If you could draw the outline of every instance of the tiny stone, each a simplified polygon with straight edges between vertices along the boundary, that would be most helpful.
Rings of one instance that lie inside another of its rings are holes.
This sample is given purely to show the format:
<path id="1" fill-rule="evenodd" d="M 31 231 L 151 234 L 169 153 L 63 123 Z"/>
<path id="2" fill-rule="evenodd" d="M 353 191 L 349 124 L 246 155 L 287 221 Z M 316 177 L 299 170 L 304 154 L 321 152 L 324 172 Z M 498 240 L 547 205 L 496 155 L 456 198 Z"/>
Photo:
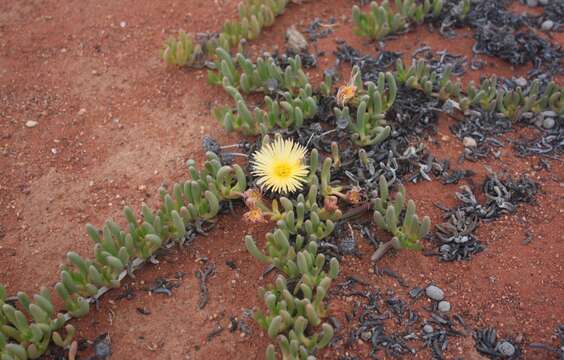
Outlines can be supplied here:
<path id="1" fill-rule="evenodd" d="M 551 20 L 545 20 L 541 25 L 541 29 L 544 31 L 548 31 L 552 29 L 554 25 L 554 22 Z"/>
<path id="2" fill-rule="evenodd" d="M 549 0 L 539 0 L 539 3 L 542 5 L 547 5 L 549 4 Z"/>
<path id="3" fill-rule="evenodd" d="M 449 302 L 447 301 L 440 301 L 438 305 L 438 310 L 441 312 L 449 312 L 451 308 L 451 306 Z"/>
<path id="4" fill-rule="evenodd" d="M 298 53 L 306 49 L 308 45 L 307 41 L 303 35 L 297 30 L 295 26 L 291 26 L 291 27 L 287 29 L 286 34 L 287 43 L 289 48 L 293 50 L 294 52 Z"/>
<path id="5" fill-rule="evenodd" d="M 444 293 L 443 290 L 442 290 L 436 286 L 432 285 L 431 285 L 426 288 L 426 295 L 430 298 L 437 301 L 441 301 L 444 297 Z"/>
<path id="6" fill-rule="evenodd" d="M 121 21 L 120 23 L 120 27 L 123 28 L 125 28 L 127 26 L 127 22 L 125 21 Z"/>
<path id="7" fill-rule="evenodd" d="M 538 0 L 527 0 L 526 2 L 528 7 L 534 7 L 538 6 Z"/>
<path id="8" fill-rule="evenodd" d="M 79 117 L 80 115 L 84 115 L 86 113 L 86 109 L 85 108 L 81 108 L 78 112 Z"/>
<path id="9" fill-rule="evenodd" d="M 471 137 L 464 137 L 463 139 L 463 143 L 464 147 L 477 147 L 477 143 L 476 140 Z"/>
<path id="10" fill-rule="evenodd" d="M 458 236 L 453 240 L 457 243 L 466 243 L 470 238 L 466 235 L 461 235 L 463 236 Z"/>
<path id="11" fill-rule="evenodd" d="M 527 80 L 525 78 L 521 77 L 520 77 L 516 79 L 515 80 L 515 84 L 518 86 L 523 88 L 527 86 Z"/>
<path id="12" fill-rule="evenodd" d="M 553 118 L 557 116 L 556 112 L 552 111 L 548 110 L 550 111 L 546 111 L 542 112 L 542 116 L 545 117 L 551 117 Z"/>
<path id="13" fill-rule="evenodd" d="M 509 342 L 505 341 L 502 342 L 497 344 L 495 350 L 502 354 L 503 356 L 507 356 L 508 357 L 514 355 L 515 351 L 515 349 L 514 345 Z"/>
<path id="14" fill-rule="evenodd" d="M 447 244 L 443 244 L 445 245 L 441 245 L 440 249 L 438 250 L 442 253 L 449 253 L 451 250 L 451 246 Z"/>
<path id="15" fill-rule="evenodd" d="M 423 331 L 428 334 L 433 332 L 433 330 L 434 330 L 432 326 L 428 324 L 427 324 L 423 327 Z"/>
<path id="16" fill-rule="evenodd" d="M 370 331 L 365 331 L 361 333 L 361 336 L 362 340 L 367 341 L 369 341 L 370 340 L 372 336 L 372 332 Z"/>
<path id="17" fill-rule="evenodd" d="M 25 124 L 25 126 L 29 128 L 33 128 L 37 126 L 38 124 L 38 122 L 33 120 L 28 120 Z"/>
<path id="18" fill-rule="evenodd" d="M 555 120 L 552 118 L 545 118 L 543 121 L 542 125 L 545 129 L 549 129 L 553 128 L 555 124 Z"/>

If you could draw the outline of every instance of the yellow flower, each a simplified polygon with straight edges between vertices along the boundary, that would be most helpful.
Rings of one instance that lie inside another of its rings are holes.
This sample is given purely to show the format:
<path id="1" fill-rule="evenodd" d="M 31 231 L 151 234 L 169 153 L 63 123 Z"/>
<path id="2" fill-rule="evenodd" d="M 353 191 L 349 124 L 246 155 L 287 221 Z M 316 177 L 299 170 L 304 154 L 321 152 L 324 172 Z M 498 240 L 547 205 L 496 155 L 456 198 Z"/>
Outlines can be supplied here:
<path id="1" fill-rule="evenodd" d="M 340 87 L 339 88 L 336 97 L 336 101 L 339 106 L 343 106 L 349 102 L 355 95 L 357 90 L 356 86 L 350 84 L 348 85 L 344 85 Z"/>
<path id="2" fill-rule="evenodd" d="M 278 138 L 272 143 L 263 145 L 261 149 L 254 154 L 251 163 L 253 167 L 253 174 L 258 177 L 257 184 L 269 190 L 283 194 L 301 189 L 308 173 L 307 167 L 304 163 L 306 149 L 302 146 L 290 140 L 285 140 Z"/>

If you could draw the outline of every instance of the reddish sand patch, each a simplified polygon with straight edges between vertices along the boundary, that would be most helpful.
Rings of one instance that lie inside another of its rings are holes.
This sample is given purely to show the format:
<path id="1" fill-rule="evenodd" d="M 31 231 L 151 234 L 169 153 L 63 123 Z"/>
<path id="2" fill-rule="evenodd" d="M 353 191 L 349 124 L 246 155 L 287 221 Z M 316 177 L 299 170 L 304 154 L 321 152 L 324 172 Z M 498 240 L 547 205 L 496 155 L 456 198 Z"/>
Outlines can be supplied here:
<path id="1" fill-rule="evenodd" d="M 211 107 L 231 101 L 222 91 L 207 84 L 204 70 L 167 69 L 157 56 L 164 40 L 181 28 L 192 32 L 218 30 L 225 20 L 235 17 L 237 1 L 192 0 L 188 2 L 169 0 L 142 2 L 130 0 L 91 2 L 32 0 L 0 4 L 0 242 L 0 281 L 11 291 L 37 291 L 41 284 L 53 285 L 65 253 L 71 249 L 88 256 L 92 246 L 83 230 L 86 223 L 101 224 L 108 216 L 119 220 L 124 203 L 139 208 L 142 201 L 156 206 L 158 186 L 186 178 L 185 161 L 189 158 L 202 159 L 201 139 L 208 134 L 224 144 L 236 142 L 240 137 L 226 134 L 210 114 Z M 248 232 L 260 238 L 270 227 L 243 224 L 238 209 L 235 216 L 223 216 L 208 237 L 198 237 L 189 248 L 171 251 L 158 266 L 147 266 L 127 285 L 136 290 L 134 300 L 117 299 L 122 290 L 113 290 L 101 300 L 99 309 L 77 323 L 80 337 L 91 339 L 107 331 L 112 339 L 113 358 L 190 359 L 261 359 L 268 340 L 250 319 L 246 319 L 253 336 L 228 331 L 229 317 L 242 318 L 245 310 L 262 306 L 255 290 L 266 283 L 260 277 L 264 267 L 247 254 L 241 239 Z M 461 314 L 471 328 L 493 326 L 504 336 L 523 336 L 523 342 L 549 342 L 557 325 L 564 322 L 563 285 L 564 229 L 563 162 L 551 160 L 552 172 L 532 170 L 538 158 L 519 158 L 506 146 L 500 159 L 454 166 L 475 170 L 475 183 L 479 185 L 486 174 L 484 164 L 513 176 L 528 175 L 542 186 L 537 206 L 521 205 L 516 214 L 479 227 L 478 235 L 488 248 L 469 262 L 440 263 L 434 258 L 407 251 L 385 257 L 380 264 L 396 271 L 412 286 L 423 286 L 432 281 L 444 289 L 455 313 Z M 320 67 L 311 73 L 314 82 L 319 81 L 322 68 L 334 65 L 335 39 L 343 39 L 363 52 L 377 54 L 375 44 L 353 35 L 350 20 L 351 1 L 320 1 L 292 7 L 250 47 L 254 53 L 283 46 L 285 28 L 296 23 L 301 30 L 316 17 L 338 19 L 334 34 L 316 44 L 327 55 L 319 59 Z M 386 42 L 385 49 L 402 51 L 406 60 L 422 45 L 471 57 L 472 36 L 462 29 L 455 40 L 447 40 L 421 26 L 417 31 Z M 419 209 L 437 223 L 441 215 L 433 201 L 452 207 L 457 186 L 444 186 L 434 181 L 407 186 Z M 354 274 L 383 290 L 390 288 L 405 296 L 394 280 L 371 273 L 370 255 L 373 249 L 361 241 L 361 258 L 347 257 L 342 261 L 343 275 Z M 435 144 L 427 140 L 431 152 L 439 158 L 457 159 L 463 147 L 447 128 L 454 120 L 442 117 Z M 197 308 L 199 292 L 195 271 L 200 269 L 203 256 L 216 265 L 215 275 L 209 279 L 209 303 L 202 311 Z M 491 57 L 480 57 L 488 63 L 483 71 L 468 71 L 463 80 L 478 80 L 480 75 L 524 75 L 528 68 L 514 68 Z M 142 290 L 157 277 L 173 278 L 177 272 L 186 273 L 172 296 L 152 295 Z M 470 336 L 450 343 L 448 356 L 476 356 Z M 333 296 L 329 305 L 344 325 L 343 314 L 350 311 L 351 301 Z M 547 353 L 525 350 L 526 359 L 545 359 Z M 527 230 L 534 236 L 528 245 L 521 244 Z M 224 329 L 208 341 L 207 337 L 218 325 Z M 338 353 L 326 350 L 323 358 L 336 359 Z M 28 119 L 40 122 L 36 128 L 25 128 Z M 351 353 L 366 354 L 365 345 L 360 345 Z M 430 352 L 424 349 L 415 358 L 430 358 Z M 526 129 L 510 136 L 514 138 L 531 131 Z M 140 315 L 138 308 L 149 310 L 151 315 Z M 232 260 L 238 267 L 234 270 L 225 263 Z M 562 33 L 554 38 L 563 44 Z M 351 69 L 341 66 L 345 74 Z"/>

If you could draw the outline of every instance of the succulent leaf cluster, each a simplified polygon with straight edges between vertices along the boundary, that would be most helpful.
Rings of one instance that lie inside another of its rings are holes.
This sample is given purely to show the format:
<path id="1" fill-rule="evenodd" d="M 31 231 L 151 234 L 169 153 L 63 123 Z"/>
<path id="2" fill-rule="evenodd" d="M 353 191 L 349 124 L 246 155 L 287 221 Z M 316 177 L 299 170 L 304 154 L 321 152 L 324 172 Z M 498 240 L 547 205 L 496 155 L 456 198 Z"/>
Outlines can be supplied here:
<path id="1" fill-rule="evenodd" d="M 425 0 L 421 2 L 417 2 L 414 0 L 395 0 L 396 13 L 390 7 L 388 0 L 383 0 L 380 5 L 376 1 L 371 2 L 368 12 L 363 12 L 357 5 L 353 6 L 352 12 L 352 16 L 355 26 L 355 33 L 361 36 L 365 36 L 377 40 L 382 39 L 389 35 L 406 30 L 410 22 L 414 22 L 421 25 L 427 17 L 431 17 L 435 18 L 439 16 L 443 8 L 443 0 Z"/>
<path id="2" fill-rule="evenodd" d="M 314 359 L 316 351 L 328 345 L 333 335 L 334 329 L 322 320 L 328 315 L 324 301 L 331 283 L 339 274 L 339 263 L 336 258 L 326 259 L 325 255 L 318 253 L 318 242 L 331 234 L 335 227 L 335 223 L 342 215 L 340 209 L 321 207 L 316 202 L 320 194 L 317 173 L 315 169 L 311 178 L 312 183 L 307 193 L 299 194 L 294 201 L 284 197 L 273 201 L 271 209 L 260 202 L 254 204 L 277 222 L 275 230 L 266 234 L 266 244 L 264 252 L 260 250 L 252 236 L 245 236 L 245 244 L 249 252 L 260 261 L 272 265 L 281 272 L 276 279 L 275 283 L 266 290 L 262 289 L 260 293 L 266 304 L 266 312 L 256 312 L 255 317 L 257 322 L 277 344 L 283 359 L 293 360 L 306 359 Z M 277 347 L 272 344 L 266 350 L 266 359 L 276 359 Z M 310 168 L 317 169 L 319 162 L 317 151 L 313 159 L 310 159 Z"/>
<path id="3" fill-rule="evenodd" d="M 231 95 L 236 104 L 235 108 L 221 107 L 214 109 L 214 115 L 227 131 L 237 131 L 247 135 L 265 134 L 275 128 L 294 130 L 298 129 L 303 125 L 304 121 L 313 118 L 316 114 L 318 110 L 318 102 L 317 97 L 313 95 L 313 90 L 311 85 L 307 84 L 295 95 L 288 91 L 282 92 L 280 100 L 275 100 L 268 96 L 265 96 L 265 108 L 264 110 L 257 107 L 251 112 L 241 93 L 234 87 L 225 82 L 224 87 L 227 93 Z"/>
<path id="4" fill-rule="evenodd" d="M 422 91 L 431 96 L 435 96 L 444 101 L 449 100 L 456 101 L 460 110 L 464 112 L 475 107 L 487 112 L 495 111 L 512 121 L 518 121 L 525 112 L 538 113 L 549 110 L 554 112 L 559 116 L 564 116 L 564 91 L 554 82 L 549 82 L 542 92 L 540 80 L 534 80 L 528 88 L 524 89 L 520 87 L 513 89 L 507 89 L 500 86 L 496 76 L 481 79 L 478 87 L 471 80 L 463 92 L 461 83 L 459 79 L 453 82 L 451 68 L 447 67 L 441 75 L 431 70 L 424 60 L 419 60 L 406 68 L 400 59 L 396 63 L 396 70 L 393 75 L 398 83 L 414 89 Z"/>
<path id="5" fill-rule="evenodd" d="M 397 93 L 397 88 L 396 81 L 392 73 L 380 73 L 376 84 L 369 82 L 365 84 L 360 84 L 357 88 L 358 93 L 357 98 L 358 105 L 356 111 L 356 118 L 353 122 L 349 109 L 346 105 L 343 109 L 336 107 L 334 110 L 338 123 L 343 124 L 347 124 L 352 133 L 351 137 L 356 144 L 360 146 L 369 146 L 381 143 L 390 135 L 391 130 L 390 126 L 385 125 L 385 113 L 394 103 Z M 356 65 L 353 70 L 353 74 L 359 74 L 360 70 Z"/>
<path id="6" fill-rule="evenodd" d="M 407 26 L 406 18 L 399 13 L 394 13 L 391 9 L 387 0 L 385 0 L 380 4 L 374 1 L 370 3 L 370 8 L 368 12 L 363 12 L 356 4 L 352 9 L 352 16 L 355 26 L 354 30 L 357 35 L 368 37 L 372 39 L 379 40 L 391 34 L 405 30 Z"/>
<path id="7" fill-rule="evenodd" d="M 379 179 L 379 187 L 378 196 L 374 201 L 374 222 L 382 229 L 392 234 L 393 238 L 389 243 L 396 249 L 407 248 L 405 249 L 419 250 L 421 247 L 418 241 L 427 234 L 431 226 L 430 218 L 426 215 L 421 221 L 416 213 L 416 208 L 415 203 L 411 199 L 406 202 L 406 194 L 404 186 L 399 184 L 399 188 L 392 199 L 389 189 L 389 185 L 383 174 Z"/>
<path id="8" fill-rule="evenodd" d="M 225 23 L 219 37 L 219 45 L 227 50 L 238 45 L 242 39 L 253 40 L 257 38 L 265 27 L 272 26 L 276 16 L 282 15 L 289 0 L 245 0 L 238 6 L 239 17 L 239 21 L 229 21 Z"/>
<path id="9" fill-rule="evenodd" d="M 308 84 L 308 80 L 303 70 L 300 55 L 288 59 L 288 65 L 284 69 L 277 65 L 274 59 L 270 56 L 258 57 L 255 63 L 239 52 L 234 59 L 227 50 L 220 48 L 216 50 L 217 56 L 217 60 L 214 66 L 218 72 L 208 71 L 208 79 L 211 84 L 221 84 L 236 87 L 245 94 L 258 91 L 272 93 L 279 90 L 284 90 L 293 91 L 304 87 Z"/>
<path id="10" fill-rule="evenodd" d="M 253 40 L 257 38 L 261 32 L 263 28 L 271 26 L 275 22 L 275 17 L 280 15 L 284 12 L 289 0 L 245 0 L 239 4 L 238 11 L 239 19 L 235 21 L 229 21 L 224 24 L 221 32 L 217 35 L 208 37 L 200 41 L 196 41 L 193 36 L 182 31 L 179 34 L 178 38 L 171 38 L 166 41 L 161 56 L 166 63 L 171 65 L 186 66 L 193 66 L 203 64 L 205 56 L 214 57 L 216 54 L 216 49 L 221 48 L 228 52 L 233 48 L 239 46 L 242 40 Z"/>
<path id="11" fill-rule="evenodd" d="M 7 294 L 5 288 L 0 284 L 0 359 L 5 360 L 16 360 L 37 359 L 46 351 L 51 341 L 62 347 L 68 347 L 72 341 L 76 331 L 72 325 L 68 324 L 64 327 L 64 334 L 62 331 L 65 321 L 63 314 L 56 312 L 49 290 L 43 287 L 39 294 L 35 294 L 32 298 L 24 292 L 17 292 L 17 304 L 13 305 L 7 302 Z"/>
<path id="12" fill-rule="evenodd" d="M 197 61 L 203 57 L 204 53 L 201 44 L 196 43 L 194 39 L 183 31 L 178 34 L 178 38 L 171 38 L 166 41 L 165 46 L 162 52 L 162 58 L 167 64 L 181 66 L 193 66 Z"/>
<path id="13" fill-rule="evenodd" d="M 216 154 L 209 152 L 202 170 L 198 170 L 194 161 L 188 161 L 188 169 L 191 175 L 191 179 L 183 183 L 174 184 L 170 193 L 163 188 L 160 192 L 162 203 L 161 207 L 154 213 L 146 204 L 141 207 L 142 219 L 138 219 L 130 207 L 124 207 L 124 216 L 127 222 L 127 229 L 122 229 L 112 220 L 106 221 L 101 231 L 89 223 L 86 227 L 87 233 L 94 243 L 94 258 L 87 259 L 74 252 L 67 253 L 67 262 L 60 271 L 60 281 L 55 284 L 55 292 L 62 302 L 67 314 L 56 313 L 49 290 L 45 288 L 31 298 L 26 294 L 21 292 L 17 294 L 18 305 L 14 306 L 8 303 L 5 288 L 0 284 L 0 360 L 17 360 L 36 359 L 46 351 L 51 341 L 62 347 L 67 347 L 71 344 L 75 331 L 73 327 L 65 322 L 72 317 L 81 317 L 89 312 L 91 300 L 97 297 L 104 288 L 118 287 L 123 277 L 133 271 L 133 264 L 142 262 L 152 256 L 159 248 L 172 241 L 183 245 L 189 228 L 199 229 L 202 222 L 211 220 L 219 213 L 221 201 L 240 198 L 247 187 L 246 176 L 239 165 L 223 166 Z"/>

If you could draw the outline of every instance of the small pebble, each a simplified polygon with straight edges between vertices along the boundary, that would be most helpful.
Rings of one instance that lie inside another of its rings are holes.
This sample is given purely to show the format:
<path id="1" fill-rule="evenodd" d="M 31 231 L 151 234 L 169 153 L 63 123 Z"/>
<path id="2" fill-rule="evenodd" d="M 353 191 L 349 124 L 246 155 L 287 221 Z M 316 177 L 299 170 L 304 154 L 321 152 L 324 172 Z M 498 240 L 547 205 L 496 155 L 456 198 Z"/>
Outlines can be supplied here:
<path id="1" fill-rule="evenodd" d="M 543 121 L 542 125 L 545 129 L 549 129 L 553 128 L 555 124 L 555 120 L 552 118 L 545 118 Z"/>
<path id="2" fill-rule="evenodd" d="M 120 27 L 123 28 L 125 28 L 127 26 L 127 22 L 125 21 L 121 21 L 120 23 Z"/>
<path id="3" fill-rule="evenodd" d="M 551 20 L 545 20 L 541 25 L 541 29 L 544 31 L 548 31 L 552 29 L 554 25 L 554 22 Z"/>
<path id="4" fill-rule="evenodd" d="M 427 296 L 432 299 L 438 301 L 439 301 L 443 300 L 444 296 L 444 294 L 443 290 L 442 290 L 436 286 L 432 285 L 431 285 L 427 287 L 425 291 Z"/>
<path id="5" fill-rule="evenodd" d="M 434 330 L 432 326 L 428 324 L 427 324 L 423 327 L 423 331 L 428 334 L 433 332 L 433 330 Z"/>
<path id="6" fill-rule="evenodd" d="M 550 1 L 548 0 L 539 0 L 540 4 L 543 5 L 548 5 Z"/>
<path id="7" fill-rule="evenodd" d="M 447 253 L 451 251 L 451 246 L 447 244 L 443 244 L 443 246 L 442 244 L 439 250 L 442 253 Z"/>
<path id="8" fill-rule="evenodd" d="M 502 354 L 503 356 L 507 356 L 508 357 L 514 355 L 515 351 L 515 349 L 514 345 L 509 342 L 505 341 L 498 343 L 495 350 Z"/>
<path id="9" fill-rule="evenodd" d="M 464 137 L 463 139 L 463 143 L 464 147 L 477 147 L 477 143 L 475 139 L 471 137 Z"/>
<path id="10" fill-rule="evenodd" d="M 33 128 L 37 126 L 38 124 L 38 122 L 33 120 L 28 120 L 25 124 L 25 126 L 29 128 Z"/>
<path id="11" fill-rule="evenodd" d="M 538 0 L 527 0 L 526 2 L 528 7 L 534 7 L 538 6 Z"/>
<path id="12" fill-rule="evenodd" d="M 543 117 L 551 117 L 553 118 L 557 116 L 556 112 L 549 110 L 548 111 L 544 111 L 541 113 Z"/>
<path id="13" fill-rule="evenodd" d="M 445 312 L 445 313 L 450 311 L 451 307 L 450 303 L 447 301 L 440 301 L 438 305 L 438 310 L 441 312 Z"/>
<path id="14" fill-rule="evenodd" d="M 361 339 L 365 341 L 369 341 L 370 340 L 372 336 L 372 332 L 370 331 L 365 331 L 361 333 Z"/>
<path id="15" fill-rule="evenodd" d="M 525 88 L 527 86 L 527 82 L 528 83 L 526 79 L 522 77 L 518 77 L 520 78 L 515 79 L 515 84 L 520 87 L 523 88 Z"/>
<path id="16" fill-rule="evenodd" d="M 86 113 L 86 109 L 85 108 L 81 108 L 78 112 L 79 117 L 80 115 L 84 115 Z"/>

